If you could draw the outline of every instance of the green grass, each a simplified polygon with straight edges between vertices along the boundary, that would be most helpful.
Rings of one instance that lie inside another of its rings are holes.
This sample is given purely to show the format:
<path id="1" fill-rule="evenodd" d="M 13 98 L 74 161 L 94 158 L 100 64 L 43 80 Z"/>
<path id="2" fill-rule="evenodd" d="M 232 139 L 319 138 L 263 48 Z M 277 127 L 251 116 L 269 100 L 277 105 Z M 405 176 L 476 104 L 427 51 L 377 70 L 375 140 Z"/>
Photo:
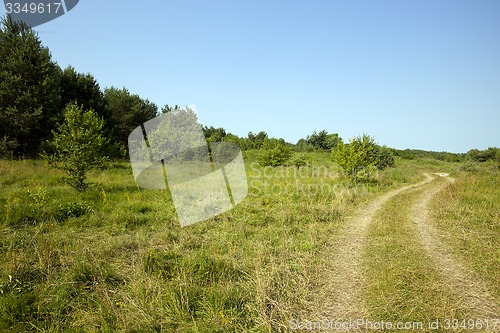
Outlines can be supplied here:
<path id="1" fill-rule="evenodd" d="M 137 189 L 128 163 L 114 163 L 108 170 L 91 173 L 91 180 L 99 184 L 80 194 L 57 180 L 60 174 L 48 168 L 43 161 L 1 161 L 0 163 L 2 190 L 0 197 L 0 273 L 0 330 L 13 331 L 40 330 L 54 332 L 72 330 L 132 331 L 227 332 L 283 330 L 289 318 L 301 308 L 301 298 L 309 291 L 308 280 L 314 269 L 317 254 L 326 242 L 326 237 L 336 229 L 347 202 L 332 191 L 328 193 L 314 192 L 323 183 L 333 184 L 337 181 L 324 174 L 301 176 L 292 173 L 293 168 L 264 170 L 257 166 L 247 165 L 250 187 L 250 194 L 241 205 L 226 213 L 186 228 L 180 228 L 168 191 Z M 303 186 L 303 190 L 283 189 L 287 184 Z M 350 194 L 349 203 L 353 203 L 360 194 Z M 264 182 L 275 191 L 264 190 Z"/>
<path id="2" fill-rule="evenodd" d="M 58 332 L 74 331 L 137 332 L 264 332 L 288 331 L 289 319 L 304 313 L 305 299 L 314 292 L 313 282 L 321 279 L 319 266 L 323 255 L 328 252 L 327 241 L 338 233 L 346 215 L 350 215 L 360 204 L 387 190 L 420 180 L 422 170 L 455 171 L 459 165 L 445 162 L 398 160 L 398 167 L 379 172 L 373 181 L 355 186 L 346 182 L 331 164 L 329 154 L 311 153 L 312 166 L 299 170 L 293 167 L 263 169 L 255 164 L 259 152 L 244 152 L 249 184 L 249 196 L 234 209 L 206 221 L 184 228 L 180 226 L 168 191 L 138 189 L 128 163 L 113 163 L 107 170 L 91 172 L 90 179 L 99 184 L 80 194 L 59 181 L 59 173 L 51 169 L 42 161 L 29 160 L 13 161 L 0 160 L 0 331 L 13 332 L 35 331 Z M 412 279 L 425 282 L 426 277 L 419 273 L 416 265 L 408 274 L 416 274 Z"/>
<path id="3" fill-rule="evenodd" d="M 465 318 L 463 313 L 458 310 L 458 304 L 454 304 L 452 294 L 449 288 L 441 278 L 438 269 L 432 261 L 428 258 L 425 250 L 418 239 L 418 233 L 409 218 L 411 205 L 422 192 L 425 188 L 399 195 L 390 200 L 377 215 L 369 230 L 369 240 L 365 253 L 364 264 L 367 282 L 365 291 L 366 301 L 370 315 L 375 321 L 387 320 L 394 322 L 418 322 L 427 323 L 429 319 L 456 318 Z"/>
<path id="4" fill-rule="evenodd" d="M 497 298 L 500 298 L 500 203 L 500 174 L 494 165 L 485 165 L 481 166 L 477 164 L 473 166 L 472 172 L 460 172 L 455 175 L 456 181 L 446 190 L 439 193 L 433 204 L 433 216 L 437 226 L 443 236 L 443 241 L 453 250 L 453 254 L 458 258 L 460 262 L 487 282 L 489 287 Z"/>

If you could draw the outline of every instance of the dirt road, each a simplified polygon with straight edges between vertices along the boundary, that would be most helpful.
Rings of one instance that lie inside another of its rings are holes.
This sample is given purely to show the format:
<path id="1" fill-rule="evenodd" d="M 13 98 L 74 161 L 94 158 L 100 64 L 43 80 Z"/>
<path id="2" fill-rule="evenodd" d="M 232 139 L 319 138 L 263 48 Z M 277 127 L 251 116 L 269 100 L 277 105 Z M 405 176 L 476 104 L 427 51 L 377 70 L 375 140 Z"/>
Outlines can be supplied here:
<path id="1" fill-rule="evenodd" d="M 433 227 L 429 212 L 429 205 L 436 194 L 454 180 L 446 174 L 425 174 L 425 180 L 418 183 L 393 190 L 382 195 L 359 209 L 356 215 L 348 219 L 339 236 L 332 240 L 331 249 L 331 255 L 325 264 L 323 276 L 324 280 L 320 285 L 311 307 L 312 311 L 308 314 L 312 320 L 326 319 L 337 321 L 362 318 L 369 319 L 369 315 L 364 304 L 363 295 L 364 278 L 361 264 L 367 241 L 367 229 L 381 208 L 391 199 L 401 194 L 424 189 L 412 205 L 408 220 L 415 224 L 418 233 L 417 238 L 421 243 L 426 252 L 423 256 L 429 257 L 439 267 L 442 279 L 455 291 L 457 298 L 466 312 L 477 318 L 492 318 L 499 313 L 495 301 L 481 281 L 465 270 L 441 243 L 439 235 Z"/>

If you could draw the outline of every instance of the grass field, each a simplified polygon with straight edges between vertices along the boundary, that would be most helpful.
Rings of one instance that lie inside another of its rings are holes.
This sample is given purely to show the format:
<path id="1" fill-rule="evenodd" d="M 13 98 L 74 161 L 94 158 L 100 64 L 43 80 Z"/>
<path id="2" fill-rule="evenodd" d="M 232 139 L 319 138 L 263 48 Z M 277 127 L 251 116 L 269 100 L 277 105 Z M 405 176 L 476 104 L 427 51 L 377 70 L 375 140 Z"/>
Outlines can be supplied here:
<path id="1" fill-rule="evenodd" d="M 457 180 L 437 194 L 431 205 L 431 215 L 444 243 L 455 258 L 483 280 L 496 300 L 500 300 L 500 211 L 499 170 L 493 165 L 469 165 L 428 160 L 397 160 L 397 167 L 378 172 L 372 182 L 351 186 L 333 168 L 328 154 L 311 153 L 312 166 L 297 171 L 295 167 L 263 168 L 255 164 L 258 152 L 248 152 L 245 157 L 250 194 L 238 207 L 211 219 L 182 229 L 179 225 L 169 193 L 165 191 L 140 189 L 136 187 L 128 162 L 115 162 L 107 170 L 92 172 L 91 179 L 99 184 L 82 194 L 59 182 L 59 174 L 40 160 L 0 161 L 0 330 L 7 332 L 41 331 L 46 332 L 84 331 L 120 332 L 271 332 L 291 330 L 289 321 L 311 311 L 309 300 L 322 291 L 318 287 L 325 278 L 322 267 L 332 252 L 331 241 L 341 233 L 348 217 L 380 194 L 422 180 L 424 172 L 448 172 Z M 468 313 L 453 301 L 453 295 L 436 268 L 415 236 L 416 231 L 408 216 L 411 204 L 423 189 L 417 189 L 394 197 L 380 210 L 367 230 L 366 250 L 363 255 L 365 283 L 363 290 L 369 318 L 381 320 L 426 320 L 430 318 L 464 318 Z"/>

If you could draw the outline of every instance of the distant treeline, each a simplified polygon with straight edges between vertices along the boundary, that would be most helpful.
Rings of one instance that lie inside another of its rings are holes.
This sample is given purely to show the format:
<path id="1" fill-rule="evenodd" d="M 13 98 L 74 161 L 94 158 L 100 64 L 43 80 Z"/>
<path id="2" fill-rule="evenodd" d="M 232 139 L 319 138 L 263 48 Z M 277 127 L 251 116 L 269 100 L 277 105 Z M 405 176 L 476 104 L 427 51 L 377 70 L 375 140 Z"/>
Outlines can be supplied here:
<path id="1" fill-rule="evenodd" d="M 460 162 L 470 160 L 477 162 L 496 161 L 500 162 L 500 148 L 490 147 L 489 149 L 483 150 L 474 149 L 470 150 L 466 153 L 458 153 L 442 152 L 428 151 L 413 149 L 407 149 L 403 150 L 393 149 L 394 155 L 406 159 L 416 159 L 429 158 L 443 161 L 452 162 Z"/>
<path id="2" fill-rule="evenodd" d="M 0 158 L 38 157 L 41 152 L 47 149 L 46 142 L 52 135 L 52 131 L 64 120 L 63 111 L 66 105 L 75 102 L 86 110 L 92 109 L 105 123 L 105 136 L 110 140 L 106 154 L 112 157 L 127 157 L 127 146 L 128 136 L 131 131 L 151 118 L 178 108 L 166 105 L 161 108 L 148 100 L 130 92 L 125 88 L 110 87 L 103 90 L 91 73 L 80 73 L 73 67 L 61 68 L 52 59 L 49 49 L 43 45 L 37 34 L 27 25 L 19 21 L 14 21 L 9 17 L 1 18 L 0 28 Z M 241 137 L 227 132 L 223 127 L 202 126 L 208 142 L 231 142 L 237 144 L 244 150 L 275 149 L 279 146 L 297 152 L 320 151 L 330 151 L 345 142 L 337 133 L 329 133 L 325 130 L 314 132 L 294 144 L 286 142 L 283 138 L 270 138 L 266 132 L 248 133 L 247 137 Z M 477 161 L 499 160 L 499 153 L 496 147 L 484 151 L 472 150 L 466 154 L 456 154 L 444 152 L 432 152 L 417 150 L 399 150 L 383 147 L 384 154 L 391 153 L 406 159 L 431 158 L 448 161 L 461 161 L 467 158 Z"/>

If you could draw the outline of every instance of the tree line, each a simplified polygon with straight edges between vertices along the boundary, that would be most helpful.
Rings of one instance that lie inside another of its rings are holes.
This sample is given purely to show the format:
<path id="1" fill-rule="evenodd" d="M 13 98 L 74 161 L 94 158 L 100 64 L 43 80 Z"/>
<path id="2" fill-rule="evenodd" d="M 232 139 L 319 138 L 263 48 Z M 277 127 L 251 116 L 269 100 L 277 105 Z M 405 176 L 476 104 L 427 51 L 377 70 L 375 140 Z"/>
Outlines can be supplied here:
<path id="1" fill-rule="evenodd" d="M 0 157 L 35 157 L 50 148 L 46 141 L 52 137 L 52 131 L 64 121 L 64 110 L 66 106 L 73 103 L 85 110 L 92 110 L 104 123 L 103 128 L 104 136 L 108 138 L 107 155 L 114 157 L 126 157 L 128 135 L 133 129 L 158 115 L 179 108 L 166 105 L 160 109 L 152 102 L 128 91 L 126 88 L 102 88 L 91 73 L 80 73 L 72 66 L 63 69 L 54 61 L 48 48 L 44 46 L 36 33 L 25 23 L 13 20 L 8 16 L 1 19 L 0 40 L 0 56 L 2 60 L 0 64 Z M 315 132 L 293 145 L 282 139 L 270 138 L 266 132 L 248 133 L 248 137 L 240 137 L 228 132 L 223 128 L 202 126 L 208 142 L 231 142 L 239 145 L 243 150 L 264 149 L 273 149 L 278 146 L 300 151 L 329 150 L 337 146 L 342 140 L 338 134 L 330 134 L 325 130 Z"/>
<path id="2" fill-rule="evenodd" d="M 128 136 L 133 129 L 156 116 L 180 108 L 166 105 L 160 109 L 156 104 L 133 93 L 124 88 L 113 87 L 102 89 L 91 73 L 80 73 L 72 66 L 63 69 L 54 61 L 48 48 L 44 46 L 36 33 L 25 23 L 13 20 L 8 16 L 0 20 L 0 99 L 0 158 L 38 157 L 42 153 L 50 153 L 51 147 L 48 143 L 52 138 L 54 130 L 65 121 L 64 110 L 69 105 L 75 105 L 84 110 L 91 110 L 103 122 L 102 133 L 106 139 L 105 154 L 111 157 L 127 157 Z M 355 147 L 366 147 L 370 152 L 369 163 L 382 167 L 393 165 L 394 155 L 409 159 L 418 158 L 432 158 L 450 161 L 461 161 L 468 158 L 478 162 L 499 159 L 498 148 L 490 148 L 484 151 L 472 150 L 465 154 L 456 154 L 444 152 L 431 152 L 416 150 L 399 150 L 377 145 L 373 139 L 365 135 L 352 139 L 348 144 L 336 133 L 329 133 L 325 130 L 315 131 L 295 144 L 289 143 L 281 138 L 271 138 L 264 130 L 257 133 L 250 132 L 243 138 L 226 131 L 223 127 L 202 126 L 207 142 L 230 142 L 238 145 L 243 150 L 266 150 L 267 157 L 263 164 L 280 165 L 289 159 L 293 152 L 326 151 L 341 151 L 355 159 Z M 294 163 L 303 164 L 302 158 L 296 158 Z M 373 161 L 373 156 L 378 156 L 377 162 Z"/>
<path id="3" fill-rule="evenodd" d="M 66 105 L 74 102 L 86 110 L 93 110 L 104 123 L 103 129 L 105 136 L 109 139 L 108 154 L 112 156 L 123 156 L 126 149 L 128 134 L 136 127 L 159 114 L 157 105 L 123 88 L 110 87 L 102 90 L 93 75 L 81 73 L 71 66 L 63 69 L 54 61 L 48 48 L 43 45 L 35 32 L 25 23 L 13 20 L 8 16 L 1 19 L 0 26 L 0 104 L 0 157 L 37 157 L 44 147 L 44 142 L 51 137 L 51 133 L 64 119 L 63 111 Z"/>

